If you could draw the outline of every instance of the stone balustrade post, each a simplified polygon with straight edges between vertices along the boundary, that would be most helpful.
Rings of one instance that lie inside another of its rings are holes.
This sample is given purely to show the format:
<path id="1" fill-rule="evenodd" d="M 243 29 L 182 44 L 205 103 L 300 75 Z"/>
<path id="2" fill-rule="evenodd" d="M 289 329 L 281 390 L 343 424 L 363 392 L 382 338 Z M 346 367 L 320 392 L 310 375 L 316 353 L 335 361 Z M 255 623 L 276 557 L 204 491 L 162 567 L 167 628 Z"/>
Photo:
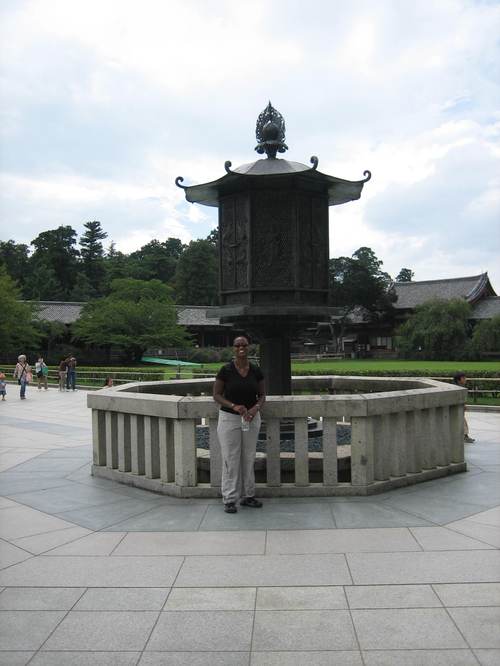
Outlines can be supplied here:
<path id="1" fill-rule="evenodd" d="M 323 429 L 323 485 L 328 486 L 335 486 L 338 481 L 337 445 L 337 429 L 336 418 L 326 417 L 322 421 Z"/>
<path id="2" fill-rule="evenodd" d="M 449 413 L 448 406 L 443 407 L 437 407 L 435 411 L 436 452 L 436 462 L 438 466 L 446 466 L 449 464 L 451 457 L 451 443 L 450 434 Z"/>
<path id="3" fill-rule="evenodd" d="M 451 450 L 450 454 L 452 463 L 460 463 L 464 461 L 464 405 L 452 405 L 450 409 L 450 446 Z"/>
<path id="4" fill-rule="evenodd" d="M 380 481 L 388 480 L 391 472 L 391 450 L 390 427 L 390 414 L 383 414 L 378 416 L 374 417 L 374 479 Z"/>
<path id="5" fill-rule="evenodd" d="M 390 414 L 390 424 L 391 476 L 397 477 L 404 476 L 406 472 L 406 416 L 405 412 L 399 412 Z"/>
<path id="6" fill-rule="evenodd" d="M 217 433 L 218 418 L 209 418 L 209 439 L 210 461 L 210 483 L 212 487 L 221 487 L 222 471 L 222 460 L 220 444 Z"/>
<path id="7" fill-rule="evenodd" d="M 171 483 L 175 481 L 175 458 L 174 445 L 173 422 L 171 419 L 160 417 L 159 420 L 159 440 L 160 462 L 160 478 L 163 483 Z"/>
<path id="8" fill-rule="evenodd" d="M 308 444 L 308 423 L 307 418 L 301 417 L 303 418 L 294 418 L 294 440 L 295 444 L 294 448 L 295 452 L 295 486 L 305 486 L 309 485 L 309 467 Z"/>
<path id="9" fill-rule="evenodd" d="M 418 435 L 417 430 L 419 422 L 416 411 L 408 411 L 406 415 L 406 472 L 411 474 L 421 472 L 421 467 L 420 452 L 418 444 Z"/>
<path id="10" fill-rule="evenodd" d="M 118 469 L 123 472 L 131 472 L 131 442 L 130 419 L 130 415 L 125 413 L 118 413 L 117 416 L 118 462 Z"/>
<path id="11" fill-rule="evenodd" d="M 116 469 L 118 466 L 118 440 L 117 417 L 116 412 L 106 411 L 105 416 L 106 442 L 106 466 L 110 469 Z"/>
<path id="12" fill-rule="evenodd" d="M 267 486 L 281 486 L 280 441 L 280 422 L 278 418 L 266 418 L 266 452 L 267 454 L 266 465 Z"/>
<path id="13" fill-rule="evenodd" d="M 433 469 L 436 465 L 436 449 L 435 416 L 435 408 L 427 408 L 420 411 L 420 434 L 419 439 L 422 464 L 422 469 Z"/>
<path id="14" fill-rule="evenodd" d="M 175 482 L 177 486 L 186 487 L 197 486 L 196 452 L 195 431 L 195 419 L 176 419 L 174 422 L 174 445 L 175 467 Z"/>
<path id="15" fill-rule="evenodd" d="M 351 485 L 356 486 L 366 486 L 371 485 L 374 481 L 374 417 L 351 417 Z"/>
<path id="16" fill-rule="evenodd" d="M 105 414 L 104 410 L 92 409 L 92 429 L 93 451 L 93 465 L 106 466 L 106 435 Z"/>
<path id="17" fill-rule="evenodd" d="M 132 474 L 141 475 L 145 474 L 145 458 L 144 435 L 144 415 L 131 414 L 130 419 L 131 441 L 131 470 Z"/>
<path id="18" fill-rule="evenodd" d="M 144 436 L 145 458 L 145 476 L 148 478 L 156 478 L 160 477 L 160 458 L 159 435 L 159 426 L 158 417 L 148 416 L 144 416 Z"/>

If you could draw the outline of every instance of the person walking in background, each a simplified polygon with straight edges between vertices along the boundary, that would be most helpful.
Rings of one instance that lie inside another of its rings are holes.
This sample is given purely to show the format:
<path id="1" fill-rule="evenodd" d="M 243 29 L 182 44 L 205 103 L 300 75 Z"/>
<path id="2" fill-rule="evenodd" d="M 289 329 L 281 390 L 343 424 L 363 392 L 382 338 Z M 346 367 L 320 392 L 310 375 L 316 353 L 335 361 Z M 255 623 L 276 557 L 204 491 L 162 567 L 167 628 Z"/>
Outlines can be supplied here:
<path id="1" fill-rule="evenodd" d="M 58 368 L 59 380 L 59 391 L 65 391 L 66 387 L 67 368 L 67 364 L 66 359 L 62 359 L 59 364 Z"/>
<path id="2" fill-rule="evenodd" d="M 18 356 L 18 361 L 15 367 L 13 377 L 18 379 L 18 383 L 20 386 L 20 399 L 24 400 L 26 396 L 26 387 L 32 379 L 32 373 L 31 366 L 27 362 L 26 355 L 23 354 Z"/>
<path id="3" fill-rule="evenodd" d="M 213 397 L 220 407 L 217 431 L 221 449 L 223 467 L 221 488 L 225 513 L 237 513 L 236 503 L 240 498 L 240 505 L 255 508 L 262 508 L 262 503 L 255 499 L 255 475 L 254 468 L 257 441 L 261 423 L 260 410 L 265 401 L 265 386 L 263 373 L 259 367 L 248 361 L 248 338 L 241 336 L 234 340 L 235 359 L 219 370 L 214 384 Z"/>
<path id="4" fill-rule="evenodd" d="M 109 376 L 108 375 L 105 379 L 103 386 L 105 388 L 109 388 L 113 387 L 113 378 Z"/>
<path id="5" fill-rule="evenodd" d="M 76 358 L 72 356 L 66 359 L 67 368 L 67 372 L 66 387 L 68 391 L 70 388 L 75 392 L 76 382 L 76 367 L 77 363 Z"/>
<path id="6" fill-rule="evenodd" d="M 48 388 L 48 384 L 47 380 L 48 374 L 48 368 L 44 361 L 43 357 L 40 356 L 37 361 L 35 365 L 35 370 L 36 376 L 38 380 L 38 388 L 40 391 L 43 385 L 46 391 Z"/>
<path id="7" fill-rule="evenodd" d="M 466 374 L 463 372 L 458 372 L 454 375 L 453 380 L 454 384 L 463 388 L 466 388 Z M 469 433 L 469 429 L 467 421 L 465 417 L 465 405 L 464 408 L 464 443 L 474 443 L 475 439 L 470 437 Z"/>
<path id="8" fill-rule="evenodd" d="M 5 375 L 4 373 L 0 373 L 0 394 L 2 397 L 2 401 L 4 401 L 6 397 L 6 386 Z"/>

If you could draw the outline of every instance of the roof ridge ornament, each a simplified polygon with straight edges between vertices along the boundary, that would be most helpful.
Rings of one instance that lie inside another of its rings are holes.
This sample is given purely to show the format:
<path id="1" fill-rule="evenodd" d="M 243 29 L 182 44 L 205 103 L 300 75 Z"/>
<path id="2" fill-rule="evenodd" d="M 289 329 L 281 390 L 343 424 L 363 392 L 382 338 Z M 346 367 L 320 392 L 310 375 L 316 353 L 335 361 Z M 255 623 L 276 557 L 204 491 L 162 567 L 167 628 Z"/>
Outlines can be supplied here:
<path id="1" fill-rule="evenodd" d="M 276 159 L 277 152 L 284 153 L 288 148 L 285 142 L 285 122 L 281 113 L 275 109 L 269 100 L 267 107 L 259 114 L 256 125 L 256 138 L 258 143 L 255 149 L 260 155 L 266 152 L 268 159 Z"/>

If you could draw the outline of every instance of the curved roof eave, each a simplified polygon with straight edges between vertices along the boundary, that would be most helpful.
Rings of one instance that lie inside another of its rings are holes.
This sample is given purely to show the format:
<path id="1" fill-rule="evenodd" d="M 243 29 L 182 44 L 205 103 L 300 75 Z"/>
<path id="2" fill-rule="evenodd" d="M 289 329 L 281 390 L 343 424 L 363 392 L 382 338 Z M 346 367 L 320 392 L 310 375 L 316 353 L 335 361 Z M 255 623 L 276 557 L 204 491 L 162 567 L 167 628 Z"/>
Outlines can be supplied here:
<path id="1" fill-rule="evenodd" d="M 272 178 L 277 179 L 293 175 L 321 180 L 328 185 L 328 206 L 338 205 L 359 199 L 364 185 L 371 177 L 370 171 L 364 171 L 365 179 L 358 181 L 350 181 L 319 172 L 314 167 L 303 171 L 291 173 L 273 174 Z M 183 177 L 177 177 L 175 183 L 184 190 L 187 201 L 217 208 L 219 204 L 219 188 L 232 182 L 244 179 L 257 179 L 265 175 L 239 173 L 228 170 L 227 174 L 216 180 L 206 183 L 190 186 L 182 185 Z"/>

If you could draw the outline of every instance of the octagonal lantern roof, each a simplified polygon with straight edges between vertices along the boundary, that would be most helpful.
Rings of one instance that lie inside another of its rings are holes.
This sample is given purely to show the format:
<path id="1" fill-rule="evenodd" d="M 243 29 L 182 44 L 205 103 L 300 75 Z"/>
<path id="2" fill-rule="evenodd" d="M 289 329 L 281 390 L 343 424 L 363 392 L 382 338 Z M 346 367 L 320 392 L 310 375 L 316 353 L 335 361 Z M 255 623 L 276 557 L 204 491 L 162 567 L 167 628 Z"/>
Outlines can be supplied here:
<path id="1" fill-rule="evenodd" d="M 310 157 L 311 167 L 301 163 L 278 158 L 275 154 L 285 152 L 288 148 L 285 142 L 285 125 L 283 117 L 270 103 L 258 117 L 256 129 L 256 136 L 258 143 L 255 149 L 260 154 L 267 153 L 267 158 L 244 164 L 232 170 L 230 161 L 225 162 L 226 175 L 211 182 L 190 186 L 182 185 L 184 178 L 180 176 L 175 179 L 176 184 L 184 190 L 187 201 L 209 206 L 218 207 L 220 197 L 229 192 L 244 188 L 249 183 L 248 179 L 272 178 L 278 187 L 280 179 L 296 175 L 302 180 L 311 181 L 328 195 L 328 205 L 337 205 L 349 202 L 360 198 L 363 186 L 371 177 L 370 171 L 364 171 L 364 179 L 357 181 L 350 181 L 318 172 L 318 157 Z"/>

